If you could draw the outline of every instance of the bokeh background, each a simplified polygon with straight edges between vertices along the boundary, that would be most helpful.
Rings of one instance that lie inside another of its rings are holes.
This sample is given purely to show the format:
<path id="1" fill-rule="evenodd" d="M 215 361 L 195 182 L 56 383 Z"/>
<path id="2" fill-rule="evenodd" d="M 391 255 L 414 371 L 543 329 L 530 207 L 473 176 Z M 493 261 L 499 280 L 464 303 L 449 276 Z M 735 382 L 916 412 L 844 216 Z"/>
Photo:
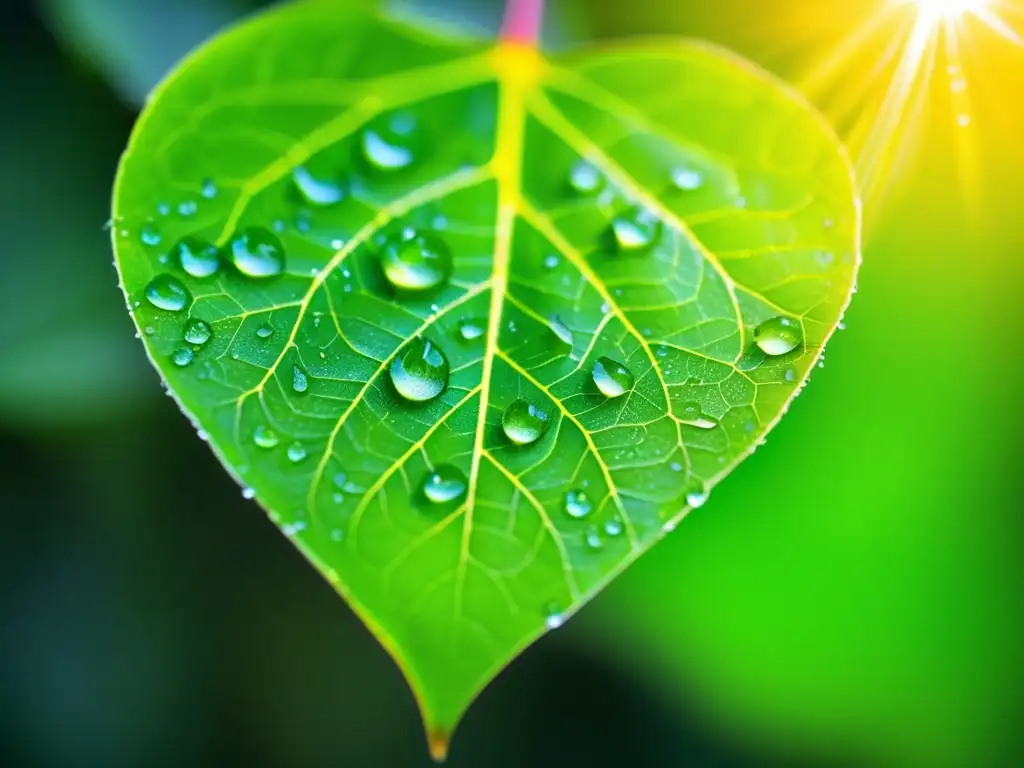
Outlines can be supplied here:
<path id="1" fill-rule="evenodd" d="M 548 44 L 642 32 L 678 33 L 723 43 L 808 90 L 862 159 L 881 134 L 886 151 L 872 158 L 860 289 L 821 369 L 767 442 L 698 510 L 565 627 L 535 645 L 483 693 L 455 735 L 451 766 L 1024 766 L 1024 507 L 1021 469 L 1024 223 L 1024 47 L 965 19 L 963 73 L 939 57 L 891 126 L 881 105 L 898 66 L 885 55 L 907 24 L 889 23 L 836 64 L 843 42 L 887 0 L 632 0 L 625 2 L 550 0 Z M 221 26 L 263 4 L 249 0 L 182 0 L 166 3 L 120 0 L 20 0 L 0 9 L 0 605 L 0 764 L 7 766 L 428 766 L 416 707 L 396 668 L 354 616 L 227 476 L 159 387 L 122 305 L 104 226 L 115 167 L 145 93 L 176 59 Z M 430 12 L 497 26 L 500 4 L 481 0 L 423 0 Z M 1022 4 L 1004 0 L 1005 19 L 1024 32 Z"/>

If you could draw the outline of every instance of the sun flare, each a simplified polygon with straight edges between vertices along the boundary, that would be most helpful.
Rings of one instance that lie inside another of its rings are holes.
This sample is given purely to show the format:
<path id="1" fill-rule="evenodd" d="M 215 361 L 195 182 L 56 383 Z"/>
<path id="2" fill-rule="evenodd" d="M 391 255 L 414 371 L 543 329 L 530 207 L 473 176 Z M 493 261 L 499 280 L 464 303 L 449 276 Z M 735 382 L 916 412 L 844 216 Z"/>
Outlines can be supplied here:
<path id="1" fill-rule="evenodd" d="M 968 12 L 980 13 L 984 12 L 988 3 L 984 0 L 914 0 L 922 17 L 936 23 L 942 21 L 954 21 Z"/>

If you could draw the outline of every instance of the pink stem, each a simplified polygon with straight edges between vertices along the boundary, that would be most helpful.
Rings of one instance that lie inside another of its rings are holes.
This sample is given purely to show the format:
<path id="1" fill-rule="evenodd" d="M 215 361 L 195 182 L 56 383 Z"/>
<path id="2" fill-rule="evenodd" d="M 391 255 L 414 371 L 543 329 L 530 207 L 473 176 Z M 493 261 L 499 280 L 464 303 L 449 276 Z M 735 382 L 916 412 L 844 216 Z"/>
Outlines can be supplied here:
<path id="1" fill-rule="evenodd" d="M 533 46 L 537 45 L 540 33 L 545 0 L 506 0 L 505 12 L 500 35 L 502 40 Z"/>

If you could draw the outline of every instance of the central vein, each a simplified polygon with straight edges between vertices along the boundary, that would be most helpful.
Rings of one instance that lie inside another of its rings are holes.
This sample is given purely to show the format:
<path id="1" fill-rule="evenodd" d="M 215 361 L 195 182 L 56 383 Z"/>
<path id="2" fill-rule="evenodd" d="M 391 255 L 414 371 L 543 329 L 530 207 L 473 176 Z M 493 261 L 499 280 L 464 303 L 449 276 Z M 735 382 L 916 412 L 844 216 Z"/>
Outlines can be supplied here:
<path id="1" fill-rule="evenodd" d="M 491 287 L 491 297 L 482 372 L 479 409 L 469 481 L 459 567 L 459 583 L 461 584 L 469 553 L 469 546 L 486 423 L 493 367 L 498 345 L 504 300 L 507 289 L 514 225 L 521 198 L 521 182 L 525 121 L 525 100 L 527 93 L 534 89 L 540 73 L 540 58 L 536 49 L 517 43 L 504 41 L 495 48 L 494 59 L 499 85 L 499 97 L 495 151 L 492 164 L 497 184 L 497 211 Z M 458 589 L 456 603 L 461 603 Z"/>

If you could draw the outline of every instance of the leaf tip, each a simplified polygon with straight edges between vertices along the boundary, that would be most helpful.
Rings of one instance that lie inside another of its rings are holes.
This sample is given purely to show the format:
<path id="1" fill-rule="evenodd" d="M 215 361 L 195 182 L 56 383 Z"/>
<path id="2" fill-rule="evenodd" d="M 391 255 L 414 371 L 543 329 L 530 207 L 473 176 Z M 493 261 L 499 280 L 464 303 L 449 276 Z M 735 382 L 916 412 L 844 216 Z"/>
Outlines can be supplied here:
<path id="1" fill-rule="evenodd" d="M 446 761 L 450 744 L 450 734 L 439 729 L 432 729 L 427 733 L 428 748 L 432 759 L 437 763 L 442 763 Z"/>

